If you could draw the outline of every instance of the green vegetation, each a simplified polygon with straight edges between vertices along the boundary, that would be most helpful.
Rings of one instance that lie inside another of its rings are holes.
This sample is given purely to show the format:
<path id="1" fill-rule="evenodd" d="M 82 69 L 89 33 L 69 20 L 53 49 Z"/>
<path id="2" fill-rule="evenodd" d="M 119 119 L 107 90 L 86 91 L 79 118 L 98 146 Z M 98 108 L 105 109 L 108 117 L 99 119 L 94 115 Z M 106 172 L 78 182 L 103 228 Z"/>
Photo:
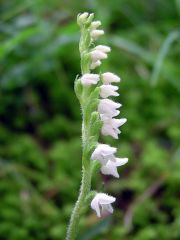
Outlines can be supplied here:
<path id="1" fill-rule="evenodd" d="M 79 106 L 73 90 L 74 79 L 80 71 L 78 46 L 79 36 L 79 30 L 76 24 L 76 15 L 80 12 L 88 11 L 96 13 L 96 19 L 102 21 L 106 34 L 100 41 L 111 46 L 113 50 L 108 59 L 103 63 L 102 68 L 113 72 L 121 76 L 120 93 L 118 101 L 123 104 L 121 116 L 128 118 L 128 123 L 122 127 L 122 133 L 118 143 L 107 137 L 106 141 L 119 148 L 120 156 L 129 156 L 129 163 L 120 169 L 121 178 L 117 181 L 109 177 L 97 176 L 105 181 L 106 185 L 100 185 L 102 181 L 92 182 L 99 191 L 107 192 L 118 198 L 115 207 L 114 215 L 104 219 L 97 219 L 94 213 L 87 207 L 87 216 L 80 221 L 81 233 L 77 240 L 158 240 L 180 240 L 180 203 L 178 198 L 180 187 L 180 131 L 179 124 L 180 84 L 179 80 L 180 44 L 180 0 L 153 0 L 149 1 L 135 0 L 87 0 L 83 1 L 41 0 L 2 0 L 0 11 L 1 21 L 0 70 L 1 74 L 0 85 L 0 240 L 64 240 L 68 220 L 74 203 L 77 197 L 81 176 L 81 118 Z"/>

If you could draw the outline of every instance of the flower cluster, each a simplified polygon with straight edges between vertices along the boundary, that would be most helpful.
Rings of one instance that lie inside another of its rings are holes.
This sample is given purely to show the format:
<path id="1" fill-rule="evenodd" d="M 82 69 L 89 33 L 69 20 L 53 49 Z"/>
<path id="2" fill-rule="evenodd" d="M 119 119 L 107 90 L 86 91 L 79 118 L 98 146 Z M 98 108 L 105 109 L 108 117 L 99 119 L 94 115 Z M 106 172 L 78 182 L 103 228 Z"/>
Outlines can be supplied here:
<path id="1" fill-rule="evenodd" d="M 125 118 L 119 119 L 115 118 L 120 114 L 119 108 L 121 107 L 121 104 L 108 98 L 113 96 L 114 97 L 119 96 L 118 91 L 118 86 L 112 85 L 115 83 L 120 83 L 120 78 L 112 72 L 107 72 L 100 74 L 86 72 L 81 76 L 80 81 L 83 87 L 88 89 L 93 87 L 99 89 L 99 98 L 96 111 L 99 115 L 100 120 L 102 124 L 101 127 L 101 134 L 105 136 L 110 136 L 115 139 L 118 139 L 118 135 L 122 132 L 118 129 L 127 121 Z M 88 59 L 89 69 L 93 70 L 101 65 L 103 59 L 107 59 L 108 54 L 111 50 L 110 46 L 99 45 L 94 47 L 94 41 L 104 34 L 104 30 L 98 29 L 101 25 L 101 21 L 92 21 L 91 17 L 88 13 L 84 13 L 79 16 L 79 25 L 86 24 L 88 27 L 89 35 L 91 39 L 91 44 L 88 50 Z M 101 164 L 100 170 L 102 174 L 109 175 L 119 178 L 117 168 L 127 163 L 128 159 L 126 158 L 118 158 L 115 156 L 117 149 L 106 144 L 98 143 L 97 142 L 96 146 L 91 155 L 91 161 L 97 161 Z M 104 193 L 96 193 L 91 203 L 91 207 L 96 211 L 98 217 L 102 216 L 107 212 L 112 213 L 113 209 L 111 205 L 115 200 L 115 198 Z"/>

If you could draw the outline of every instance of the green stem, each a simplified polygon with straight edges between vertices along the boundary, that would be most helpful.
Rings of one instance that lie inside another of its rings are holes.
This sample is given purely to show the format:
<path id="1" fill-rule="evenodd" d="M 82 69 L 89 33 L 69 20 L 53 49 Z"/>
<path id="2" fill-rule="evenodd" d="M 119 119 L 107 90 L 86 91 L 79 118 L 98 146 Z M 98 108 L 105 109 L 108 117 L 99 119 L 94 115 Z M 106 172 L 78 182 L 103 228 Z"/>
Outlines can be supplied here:
<path id="1" fill-rule="evenodd" d="M 88 119 L 90 119 L 90 114 L 87 114 L 85 110 L 86 108 L 86 102 L 89 94 L 89 90 L 85 88 L 83 91 L 81 98 L 81 106 L 83 119 L 82 128 L 82 143 L 83 147 L 82 162 L 82 178 L 80 190 L 78 199 L 75 205 L 71 215 L 70 221 L 67 232 L 66 240 L 74 240 L 76 239 L 78 227 L 82 209 L 85 204 L 86 200 L 91 188 L 91 162 L 90 162 L 87 149 L 89 148 L 89 124 L 87 120 Z M 83 74 L 88 73 L 90 72 L 89 65 L 89 58 L 87 54 L 89 45 L 90 43 L 90 35 L 88 30 L 87 30 L 84 25 L 81 30 L 81 37 L 79 47 L 81 59 L 81 73 Z"/>
<path id="2" fill-rule="evenodd" d="M 68 228 L 66 240 L 75 240 L 77 235 L 77 230 L 78 228 L 81 211 L 82 208 L 85 202 L 85 200 L 90 191 L 91 185 L 91 171 L 89 159 L 87 159 L 85 148 L 86 148 L 86 144 L 88 143 L 88 135 L 89 135 L 87 131 L 88 128 L 86 122 L 85 124 L 84 120 L 86 117 L 84 113 L 83 114 L 82 134 L 83 149 L 82 162 L 82 178 L 79 196 L 77 201 L 72 212 L 69 225 Z M 83 110 L 83 105 L 82 108 Z"/>
<path id="3" fill-rule="evenodd" d="M 79 196 L 72 213 L 68 229 L 67 234 L 66 240 L 74 240 L 76 239 L 78 226 L 79 225 L 80 213 L 85 201 L 85 199 L 90 190 L 91 180 L 91 173 L 89 169 L 85 169 L 83 166 L 82 173 L 82 180 L 81 185 L 80 192 Z"/>

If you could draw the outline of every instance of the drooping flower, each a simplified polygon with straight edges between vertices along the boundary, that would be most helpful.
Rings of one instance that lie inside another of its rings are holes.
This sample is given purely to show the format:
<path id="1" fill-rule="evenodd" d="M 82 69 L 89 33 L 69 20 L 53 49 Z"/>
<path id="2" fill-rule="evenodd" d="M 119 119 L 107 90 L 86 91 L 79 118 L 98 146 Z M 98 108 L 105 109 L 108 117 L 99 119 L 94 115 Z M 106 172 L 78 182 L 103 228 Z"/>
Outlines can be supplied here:
<path id="1" fill-rule="evenodd" d="M 117 150 L 115 147 L 112 147 L 106 144 L 98 144 L 96 148 L 92 154 L 91 157 L 92 160 L 96 160 L 100 162 L 103 166 L 104 165 L 109 161 L 115 161 L 116 157 L 115 159 L 114 153 L 115 154 Z"/>
<path id="2" fill-rule="evenodd" d="M 118 134 L 122 133 L 121 132 L 119 129 L 119 127 L 123 125 L 127 120 L 126 118 L 118 119 L 113 118 L 109 117 L 108 117 L 105 115 L 101 115 L 101 120 L 103 121 L 103 125 L 101 131 L 101 133 L 105 136 L 109 136 L 107 135 L 114 137 L 112 138 L 118 139 Z"/>
<path id="3" fill-rule="evenodd" d="M 119 87 L 115 86 L 109 84 L 107 85 L 101 85 L 100 88 L 101 92 L 100 90 L 100 95 L 102 98 L 106 98 L 110 96 L 119 96 L 119 95 L 116 91 L 119 89 L 117 88 Z"/>
<path id="4" fill-rule="evenodd" d="M 128 158 L 116 158 L 116 161 L 115 162 L 109 161 L 108 161 L 106 165 L 102 165 L 101 168 L 101 173 L 107 175 L 111 175 L 117 178 L 119 178 L 119 173 L 118 175 L 117 167 L 121 166 L 127 163 L 128 162 Z"/>
<path id="5" fill-rule="evenodd" d="M 102 74 L 102 78 L 103 84 L 111 84 L 113 82 L 117 82 L 115 83 L 120 82 L 120 77 L 119 77 L 116 75 L 110 72 L 107 72 Z"/>
<path id="6" fill-rule="evenodd" d="M 99 113 L 104 115 L 108 117 L 113 117 L 118 115 L 119 113 L 119 111 L 117 109 L 122 106 L 120 103 L 117 103 L 109 99 L 101 99 L 98 106 L 98 111 Z"/>
<path id="7" fill-rule="evenodd" d="M 113 208 L 111 204 L 114 202 L 115 202 L 116 198 L 108 195 L 104 193 L 97 193 L 91 202 L 91 208 L 96 211 L 97 216 L 100 217 L 107 214 L 108 213 L 113 213 Z"/>
<path id="8" fill-rule="evenodd" d="M 84 74 L 81 78 L 81 81 L 82 85 L 87 85 L 88 86 L 93 84 L 97 84 L 97 82 L 98 82 L 100 78 L 98 74 L 94 74 L 86 73 L 88 74 Z"/>

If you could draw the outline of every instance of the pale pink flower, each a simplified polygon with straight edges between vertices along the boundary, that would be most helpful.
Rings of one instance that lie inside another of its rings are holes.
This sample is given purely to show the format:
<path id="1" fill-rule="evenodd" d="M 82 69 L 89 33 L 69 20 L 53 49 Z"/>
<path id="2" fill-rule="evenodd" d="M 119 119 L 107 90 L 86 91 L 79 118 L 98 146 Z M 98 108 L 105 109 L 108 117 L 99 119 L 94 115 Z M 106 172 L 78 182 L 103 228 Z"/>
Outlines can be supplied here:
<path id="1" fill-rule="evenodd" d="M 84 74 L 81 78 L 81 82 L 83 86 L 84 85 L 88 86 L 93 84 L 97 84 L 97 82 L 98 82 L 100 78 L 98 74 L 94 74 L 86 73 L 88 74 Z"/>
<path id="2" fill-rule="evenodd" d="M 98 144 L 96 148 L 92 154 L 91 158 L 92 160 L 96 160 L 100 162 L 102 165 L 106 164 L 109 160 L 111 161 L 115 161 L 115 157 L 114 154 L 116 153 L 117 149 L 114 147 L 112 147 L 106 144 Z"/>
<path id="3" fill-rule="evenodd" d="M 111 213 L 112 215 L 113 211 L 113 208 L 111 204 L 114 202 L 115 202 L 116 198 L 111 196 L 104 193 L 97 193 L 91 202 L 91 208 L 96 211 L 97 216 L 100 217 L 107 214 L 107 213 Z"/>
<path id="4" fill-rule="evenodd" d="M 103 114 L 109 117 L 113 117 L 118 115 L 119 113 L 119 111 L 117 109 L 122 106 L 120 103 L 117 103 L 109 99 L 101 99 L 98 106 L 98 112 L 101 114 Z"/>
<path id="5" fill-rule="evenodd" d="M 106 165 L 102 165 L 101 169 L 101 173 L 107 175 L 111 175 L 117 178 L 119 178 L 119 173 L 118 175 L 117 167 L 121 166 L 127 163 L 128 162 L 128 158 L 116 158 L 116 161 L 115 162 L 109 161 L 108 161 Z"/>
<path id="6" fill-rule="evenodd" d="M 113 82 L 120 82 L 120 77 L 119 77 L 116 75 L 110 72 L 107 72 L 102 74 L 102 78 L 103 84 L 111 84 Z"/>
<path id="7" fill-rule="evenodd" d="M 106 98 L 110 96 L 118 96 L 120 95 L 116 92 L 118 89 L 118 87 L 117 86 L 109 85 L 103 85 L 99 88 L 101 89 L 100 94 L 100 95 L 102 98 Z"/>

